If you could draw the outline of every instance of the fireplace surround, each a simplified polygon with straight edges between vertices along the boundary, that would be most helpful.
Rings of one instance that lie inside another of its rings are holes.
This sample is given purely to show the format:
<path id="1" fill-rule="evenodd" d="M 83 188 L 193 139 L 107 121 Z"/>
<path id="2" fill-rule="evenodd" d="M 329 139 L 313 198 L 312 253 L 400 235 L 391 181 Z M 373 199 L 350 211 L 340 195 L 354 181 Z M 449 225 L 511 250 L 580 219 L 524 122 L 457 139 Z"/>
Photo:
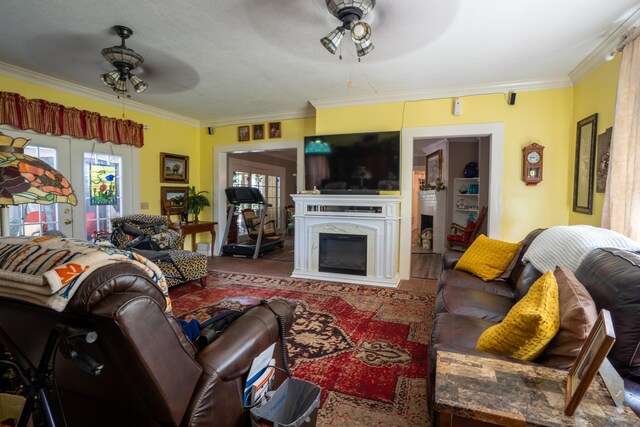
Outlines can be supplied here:
<path id="1" fill-rule="evenodd" d="M 382 286 L 396 287 L 399 282 L 398 252 L 399 252 L 400 197 L 381 195 L 333 195 L 301 194 L 292 196 L 296 204 L 295 212 L 295 248 L 293 277 Z M 354 256 L 355 259 L 333 260 L 333 268 L 322 265 L 322 245 L 328 236 L 334 250 L 339 249 L 342 257 Z"/>

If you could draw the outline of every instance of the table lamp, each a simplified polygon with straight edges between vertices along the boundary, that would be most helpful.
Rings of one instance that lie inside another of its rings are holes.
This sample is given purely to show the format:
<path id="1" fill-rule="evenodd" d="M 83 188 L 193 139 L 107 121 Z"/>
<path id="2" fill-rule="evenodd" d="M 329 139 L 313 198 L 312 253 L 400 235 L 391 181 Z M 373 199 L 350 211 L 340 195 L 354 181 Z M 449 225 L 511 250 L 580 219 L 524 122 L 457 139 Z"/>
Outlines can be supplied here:
<path id="1" fill-rule="evenodd" d="M 9 236 L 9 217 L 8 206 L 31 203 L 43 204 L 66 203 L 77 206 L 77 199 L 69 182 L 61 173 L 42 160 L 24 153 L 24 147 L 31 141 L 22 137 L 14 138 L 0 132 L 0 214 L 2 221 L 2 236 Z"/>

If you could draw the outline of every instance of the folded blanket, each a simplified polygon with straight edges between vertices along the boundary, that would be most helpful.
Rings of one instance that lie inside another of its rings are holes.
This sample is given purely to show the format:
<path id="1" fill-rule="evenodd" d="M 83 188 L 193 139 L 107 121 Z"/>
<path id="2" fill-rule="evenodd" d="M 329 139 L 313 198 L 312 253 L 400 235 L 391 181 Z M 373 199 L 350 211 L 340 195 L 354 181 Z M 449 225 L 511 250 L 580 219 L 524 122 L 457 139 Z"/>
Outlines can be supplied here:
<path id="1" fill-rule="evenodd" d="M 565 267 L 575 272 L 586 255 L 594 249 L 604 247 L 609 247 L 636 251 L 640 251 L 640 245 L 632 239 L 611 230 L 585 225 L 577 225 L 573 226 L 557 226 L 551 227 L 541 232 L 530 245 L 522 260 L 530 263 L 539 271 L 543 273 L 549 270 L 555 270 L 556 266 Z"/>
<path id="2" fill-rule="evenodd" d="M 80 240 L 50 236 L 42 237 L 5 237 L 0 240 L 0 295 L 23 300 L 52 308 L 57 311 L 63 311 L 69 301 L 85 278 L 91 273 L 101 267 L 112 264 L 121 263 L 134 264 L 150 277 L 153 282 L 163 293 L 167 299 L 167 311 L 171 310 L 166 281 L 160 269 L 153 263 L 138 254 L 126 251 L 110 246 L 103 246 Z"/>

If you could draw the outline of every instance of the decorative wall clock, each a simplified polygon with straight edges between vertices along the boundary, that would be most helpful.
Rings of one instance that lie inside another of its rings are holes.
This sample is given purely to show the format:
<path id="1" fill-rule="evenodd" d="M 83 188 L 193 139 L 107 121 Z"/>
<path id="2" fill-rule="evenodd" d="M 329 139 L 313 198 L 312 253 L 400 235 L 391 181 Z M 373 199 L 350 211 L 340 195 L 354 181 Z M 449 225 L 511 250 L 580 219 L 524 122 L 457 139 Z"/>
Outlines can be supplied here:
<path id="1" fill-rule="evenodd" d="M 544 147 L 536 143 L 533 143 L 523 148 L 523 181 L 528 185 L 536 185 L 542 181 L 543 165 L 543 153 Z"/>

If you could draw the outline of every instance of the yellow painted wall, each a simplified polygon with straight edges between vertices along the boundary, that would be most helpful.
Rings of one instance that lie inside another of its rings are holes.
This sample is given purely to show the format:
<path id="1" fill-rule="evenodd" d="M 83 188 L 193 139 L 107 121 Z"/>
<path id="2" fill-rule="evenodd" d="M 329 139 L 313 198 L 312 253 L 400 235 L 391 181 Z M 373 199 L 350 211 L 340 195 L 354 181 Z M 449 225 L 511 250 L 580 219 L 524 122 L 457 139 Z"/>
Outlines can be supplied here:
<path id="1" fill-rule="evenodd" d="M 505 127 L 503 202 L 502 223 L 504 240 L 519 241 L 533 228 L 567 224 L 571 207 L 567 197 L 568 185 L 566 166 L 571 154 L 571 123 L 573 115 L 573 88 L 550 90 L 534 91 L 518 93 L 516 105 L 509 107 L 504 94 L 473 96 L 461 98 L 462 116 L 451 115 L 452 103 L 451 98 L 400 103 L 394 103 L 326 109 L 317 112 L 316 131 L 320 134 L 369 131 L 396 130 L 404 128 L 499 122 L 503 122 Z M 545 147 L 544 160 L 543 182 L 535 186 L 526 186 L 521 179 L 522 167 L 522 147 L 536 141 Z"/>
<path id="2" fill-rule="evenodd" d="M 579 82 L 574 88 L 574 103 L 571 144 L 572 149 L 568 167 L 568 179 L 571 184 L 569 190 L 569 196 L 572 204 L 573 192 L 573 184 L 575 164 L 575 151 L 577 122 L 598 112 L 598 135 L 604 133 L 606 129 L 613 126 L 618 75 L 620 64 L 620 55 L 617 55 L 613 60 L 602 64 Z M 578 213 L 570 211 L 569 224 L 584 224 L 600 226 L 601 222 L 604 194 L 595 192 L 595 180 L 594 183 L 593 206 L 593 215 Z"/>
<path id="3" fill-rule="evenodd" d="M 140 187 L 141 203 L 149 203 L 149 209 L 135 209 L 138 213 L 160 214 L 160 186 L 186 186 L 186 184 L 160 183 L 160 152 L 190 156 L 189 184 L 199 186 L 202 175 L 199 162 L 200 152 L 200 128 L 134 111 L 125 109 L 126 118 L 145 125 L 150 129 L 144 131 L 144 145 L 140 150 L 140 183 L 130 183 Z M 39 98 L 47 101 L 59 103 L 65 106 L 97 112 L 108 117 L 122 118 L 122 107 L 108 104 L 61 91 L 0 75 L 0 91 L 15 92 L 27 98 Z M 133 95 L 139 97 L 142 102 L 144 95 Z M 210 209 L 204 210 L 207 215 Z M 188 241 L 186 247 L 190 247 Z"/>
<path id="4" fill-rule="evenodd" d="M 213 135 L 209 135 L 206 128 L 202 128 L 200 134 L 201 148 L 200 167 L 203 172 L 200 181 L 200 186 L 211 194 L 213 194 L 213 146 L 234 146 L 234 151 L 242 151 L 242 145 L 259 143 L 267 145 L 275 141 L 299 141 L 304 139 L 304 136 L 315 134 L 315 118 L 304 118 L 302 119 L 295 119 L 281 120 L 281 138 L 273 139 L 268 138 L 268 131 L 265 140 L 252 140 L 245 142 L 238 142 L 238 127 L 244 125 L 233 125 L 216 127 Z M 212 212 L 209 210 L 204 218 L 208 219 L 212 219 Z M 268 129 L 268 123 L 264 123 L 266 131 Z M 251 126 L 258 123 L 244 124 Z"/>
<path id="5" fill-rule="evenodd" d="M 509 107 L 504 94 L 485 95 L 462 97 L 462 116 L 451 115 L 452 99 L 442 99 L 320 109 L 315 118 L 281 120 L 282 141 L 300 141 L 306 135 L 395 130 L 404 128 L 497 122 L 503 122 L 505 126 L 505 138 L 503 196 L 503 239 L 514 241 L 519 240 L 533 228 L 564 224 L 585 223 L 599 225 L 602 202 L 602 194 L 595 194 L 594 216 L 572 213 L 573 169 L 575 145 L 575 122 L 595 112 L 599 113 L 598 133 L 602 133 L 612 124 L 616 85 L 619 62 L 615 60 L 602 65 L 579 83 L 576 87 L 518 93 L 516 105 Z M 151 127 L 145 133 L 145 146 L 141 149 L 140 184 L 141 202 L 149 203 L 148 213 L 160 213 L 160 185 L 170 185 L 160 183 L 159 152 L 190 156 L 190 184 L 207 191 L 213 201 L 213 146 L 236 145 L 240 150 L 243 144 L 237 141 L 237 125 L 216 127 L 214 135 L 208 135 L 206 127 L 199 128 L 127 109 L 125 117 Z M 118 118 L 122 116 L 122 108 L 0 75 L 0 90 L 20 93 L 27 98 L 40 98 L 72 107 L 94 111 L 104 115 Z M 543 182 L 536 186 L 526 187 L 521 179 L 522 156 L 521 148 L 534 141 L 545 146 Z M 207 207 L 202 214 L 202 219 L 213 219 L 213 210 Z M 265 139 L 267 145 L 275 140 Z M 203 234 L 198 240 L 207 240 Z"/>

